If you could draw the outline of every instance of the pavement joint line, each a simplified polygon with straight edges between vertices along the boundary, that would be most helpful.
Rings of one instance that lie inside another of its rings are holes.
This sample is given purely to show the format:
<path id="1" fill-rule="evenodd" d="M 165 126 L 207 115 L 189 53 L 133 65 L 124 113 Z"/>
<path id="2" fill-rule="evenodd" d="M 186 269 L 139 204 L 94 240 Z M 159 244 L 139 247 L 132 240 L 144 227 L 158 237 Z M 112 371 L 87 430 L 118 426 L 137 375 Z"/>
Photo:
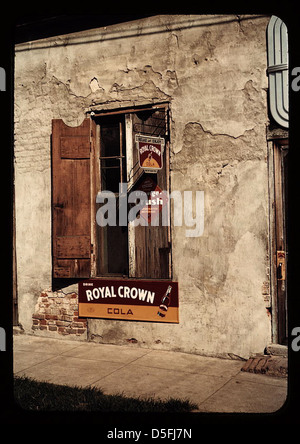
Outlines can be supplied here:
<path id="1" fill-rule="evenodd" d="M 74 347 L 66 352 L 66 351 L 54 354 L 50 357 L 44 360 L 25 368 L 18 372 L 14 373 L 15 375 L 21 374 L 27 370 L 51 360 L 52 360 L 65 354 L 78 347 Z M 65 355 L 66 357 L 71 358 L 87 361 L 112 362 L 117 364 L 118 362 L 117 361 L 105 360 L 97 360 L 89 358 L 82 358 L 75 356 L 69 356 Z M 125 366 L 130 364 L 140 358 L 140 356 L 132 361 L 126 363 L 122 366 L 112 372 L 117 371 Z M 143 355 L 144 356 L 147 354 L 151 353 L 151 351 Z"/>
<path id="2" fill-rule="evenodd" d="M 27 370 L 54 359 L 55 358 L 63 355 L 68 356 L 68 353 L 75 350 L 75 349 L 79 348 L 84 344 L 79 344 L 66 351 L 64 351 L 57 353 L 50 353 L 54 355 L 44 360 L 25 368 L 20 371 L 15 373 L 16 375 L 21 374 Z M 132 360 L 125 363 L 121 366 L 109 373 L 91 383 L 91 385 L 114 373 L 146 356 L 152 353 L 157 350 L 148 349 L 144 349 L 148 351 L 140 356 Z M 190 371 L 182 369 L 173 369 L 173 371 L 192 374 L 197 374 L 205 376 L 219 377 L 219 375 L 207 375 L 204 373 L 200 373 L 196 371 Z M 138 364 L 142 367 L 160 369 L 168 370 L 163 367 L 151 366 L 153 365 Z M 74 356 L 70 357 L 77 359 L 82 359 L 86 361 L 98 361 L 91 358 L 81 358 Z M 116 361 L 111 361 L 106 359 L 101 361 L 119 363 Z M 241 373 L 239 371 L 237 374 Z"/>
<path id="3" fill-rule="evenodd" d="M 91 386 L 91 385 L 101 381 L 103 379 L 107 377 L 112 375 L 114 373 L 133 363 L 142 357 L 147 355 L 151 353 L 152 351 L 151 349 L 150 351 L 149 351 L 142 356 L 136 358 L 129 362 L 125 363 L 120 367 L 114 370 L 98 379 L 93 382 L 92 382 L 88 385 Z"/>
<path id="4" fill-rule="evenodd" d="M 48 361 L 52 360 L 57 357 L 62 355 L 66 352 L 61 352 L 59 353 L 50 353 L 54 356 L 52 356 L 42 361 L 40 361 L 35 364 L 30 365 L 30 366 L 23 369 L 18 372 L 13 372 L 15 376 L 21 374 L 27 370 L 31 368 L 35 367 Z M 21 349 L 17 351 L 19 351 L 28 353 L 28 351 L 22 350 Z M 75 347 L 70 350 L 72 350 L 78 347 Z"/>
<path id="5" fill-rule="evenodd" d="M 57 356 L 58 355 L 54 355 L 53 357 L 45 359 L 46 360 L 40 361 L 38 363 L 31 365 L 30 366 L 23 369 L 17 372 L 14 372 L 14 375 L 18 375 L 23 373 L 27 371 L 27 370 L 35 367 L 46 362 L 51 360 Z"/>
<path id="6" fill-rule="evenodd" d="M 222 389 L 230 382 L 240 374 L 240 371 L 236 373 L 237 374 L 231 377 L 220 387 L 212 393 L 206 398 L 198 404 L 198 408 L 200 408 L 200 406 L 208 400 Z"/>
<path id="7" fill-rule="evenodd" d="M 187 373 L 191 375 L 198 375 L 212 377 L 217 378 L 221 378 L 224 376 L 222 375 L 208 374 L 197 371 L 191 371 L 187 369 L 183 369 L 177 368 L 176 369 L 172 368 L 171 370 L 175 372 Z M 138 364 L 140 367 L 151 368 L 159 370 L 170 370 L 169 368 L 161 367 L 150 365 L 142 364 Z M 143 357 L 140 357 L 135 360 L 127 364 L 130 364 Z M 240 373 L 240 369 L 239 372 L 236 374 L 239 374 Z M 236 375 L 231 376 L 234 377 L 236 377 Z"/>

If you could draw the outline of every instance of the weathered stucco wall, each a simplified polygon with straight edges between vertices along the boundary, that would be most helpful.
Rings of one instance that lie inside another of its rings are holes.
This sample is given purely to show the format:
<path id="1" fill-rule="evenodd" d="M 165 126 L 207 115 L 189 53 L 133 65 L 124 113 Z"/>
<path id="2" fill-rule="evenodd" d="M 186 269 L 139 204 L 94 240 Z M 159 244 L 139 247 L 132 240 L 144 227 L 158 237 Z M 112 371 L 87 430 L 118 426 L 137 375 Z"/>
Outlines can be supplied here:
<path id="1" fill-rule="evenodd" d="M 113 108 L 169 100 L 171 113 L 171 190 L 204 191 L 205 203 L 204 234 L 199 237 L 185 237 L 186 226 L 172 228 L 172 254 L 174 279 L 179 281 L 180 325 L 100 320 L 89 320 L 87 329 L 75 332 L 75 338 L 125 344 L 132 339 L 140 345 L 214 355 L 236 355 L 246 357 L 252 352 L 261 352 L 271 339 L 271 322 L 269 310 L 268 205 L 268 179 L 266 130 L 267 118 L 266 29 L 269 18 L 257 16 L 156 16 L 141 20 L 19 45 L 16 49 L 15 76 L 15 175 L 16 197 L 16 241 L 18 284 L 19 321 L 27 333 L 59 335 L 52 324 L 52 331 L 35 323 L 36 330 L 32 330 L 32 317 L 37 311 L 50 315 L 54 299 L 46 304 L 44 296 L 56 298 L 76 292 L 76 284 L 52 294 L 51 270 L 51 161 L 50 152 L 51 118 L 62 118 L 70 127 L 81 124 L 87 110 Z"/>

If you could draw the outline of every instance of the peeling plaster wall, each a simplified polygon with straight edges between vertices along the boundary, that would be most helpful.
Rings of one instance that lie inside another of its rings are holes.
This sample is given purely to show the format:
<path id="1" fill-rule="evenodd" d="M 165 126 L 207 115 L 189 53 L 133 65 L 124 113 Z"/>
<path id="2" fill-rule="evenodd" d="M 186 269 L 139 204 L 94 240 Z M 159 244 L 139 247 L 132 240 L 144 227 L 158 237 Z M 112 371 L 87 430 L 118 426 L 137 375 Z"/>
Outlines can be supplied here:
<path id="1" fill-rule="evenodd" d="M 156 16 L 132 22 L 21 44 L 16 47 L 15 76 L 15 176 L 16 198 L 16 242 L 18 285 L 19 319 L 26 332 L 32 333 L 32 315 L 35 311 L 41 294 L 51 292 L 51 162 L 50 151 L 51 119 L 62 118 L 70 127 L 81 124 L 87 110 L 108 109 L 165 101 L 171 102 L 171 190 L 205 191 L 205 219 L 203 236 L 196 238 L 185 237 L 185 226 L 172 228 L 172 248 L 173 274 L 180 287 L 180 325 L 98 320 L 88 320 L 88 340 L 125 344 L 133 338 L 138 345 L 212 355 L 248 357 L 251 352 L 261 352 L 271 339 L 271 321 L 266 309 L 269 305 L 268 208 L 268 183 L 266 129 L 267 119 L 266 28 L 270 17 L 264 16 Z M 77 290 L 76 284 L 64 289 L 66 294 Z M 47 334 L 36 329 L 33 334 Z"/>

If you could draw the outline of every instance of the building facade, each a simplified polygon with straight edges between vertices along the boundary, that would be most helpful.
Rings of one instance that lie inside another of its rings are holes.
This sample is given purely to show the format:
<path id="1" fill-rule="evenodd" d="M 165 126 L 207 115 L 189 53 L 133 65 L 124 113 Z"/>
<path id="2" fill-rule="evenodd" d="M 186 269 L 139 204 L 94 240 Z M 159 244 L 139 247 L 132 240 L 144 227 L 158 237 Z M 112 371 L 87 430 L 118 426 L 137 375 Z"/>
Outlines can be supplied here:
<path id="1" fill-rule="evenodd" d="M 17 313 L 14 321 L 28 334 L 51 337 L 172 350 L 215 356 L 248 358 L 252 352 L 262 352 L 269 343 L 284 343 L 286 334 L 285 264 L 286 243 L 284 223 L 284 167 L 288 144 L 287 126 L 275 122 L 269 110 L 270 80 L 268 37 L 267 31 L 272 17 L 260 15 L 158 15 L 122 23 L 17 44 L 15 50 L 15 149 L 14 154 L 15 212 L 15 276 Z M 164 294 L 168 286 L 172 287 L 169 313 L 174 312 L 174 318 L 156 317 L 156 284 Z M 142 190 L 149 199 L 158 197 L 158 202 L 145 202 L 139 207 L 134 199 Z M 155 214 L 156 223 L 145 225 L 151 207 Z"/>

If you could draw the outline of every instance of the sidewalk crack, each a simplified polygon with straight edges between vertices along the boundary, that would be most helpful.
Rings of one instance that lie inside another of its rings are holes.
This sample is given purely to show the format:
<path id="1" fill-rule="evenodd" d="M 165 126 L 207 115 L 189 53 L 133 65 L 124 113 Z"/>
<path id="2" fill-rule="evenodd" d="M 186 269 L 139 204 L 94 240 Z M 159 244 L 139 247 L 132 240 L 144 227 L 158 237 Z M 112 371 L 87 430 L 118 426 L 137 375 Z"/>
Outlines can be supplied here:
<path id="1" fill-rule="evenodd" d="M 237 372 L 237 373 L 228 379 L 225 383 L 212 393 L 206 398 L 198 404 L 198 408 L 200 408 L 203 403 L 207 402 L 210 398 L 216 394 L 222 389 L 229 383 L 237 377 L 240 373 L 240 371 Z"/>
<path id="2" fill-rule="evenodd" d="M 153 351 L 151 350 L 149 351 L 143 355 L 136 358 L 128 362 L 107 374 L 96 380 L 90 383 L 90 387 L 91 386 L 96 383 L 97 383 L 102 380 L 120 370 L 129 365 L 130 365 L 138 360 L 143 357 L 151 353 Z"/>

